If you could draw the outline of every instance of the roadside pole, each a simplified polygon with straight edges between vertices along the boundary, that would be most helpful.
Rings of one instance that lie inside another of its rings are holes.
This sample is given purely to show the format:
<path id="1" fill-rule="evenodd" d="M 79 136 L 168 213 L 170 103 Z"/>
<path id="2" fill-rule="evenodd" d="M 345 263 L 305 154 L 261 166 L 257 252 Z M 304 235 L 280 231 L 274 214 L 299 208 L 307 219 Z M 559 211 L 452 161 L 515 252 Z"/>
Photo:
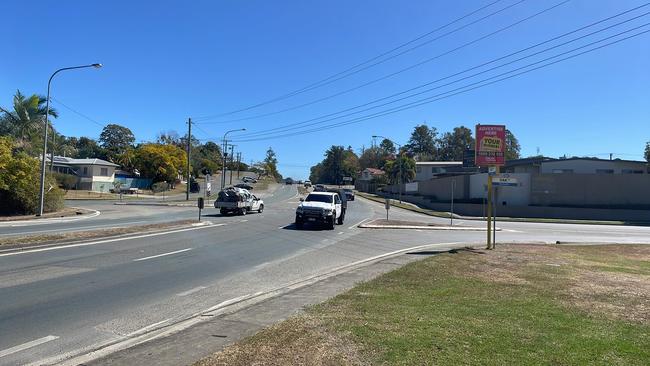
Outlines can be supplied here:
<path id="1" fill-rule="evenodd" d="M 492 227 L 491 228 L 492 218 L 491 220 L 492 211 L 491 213 L 492 207 L 492 175 L 488 172 L 487 195 L 487 207 L 486 211 L 487 211 L 486 215 L 487 221 L 487 250 L 492 249 L 492 245 L 491 243 L 492 237 L 491 233 Z"/>
<path id="2" fill-rule="evenodd" d="M 390 200 L 389 198 L 386 198 L 385 201 L 386 217 L 387 222 L 389 219 Z"/>
<path id="3" fill-rule="evenodd" d="M 188 118 L 188 130 L 187 151 L 187 176 L 186 197 L 186 201 L 189 201 L 190 189 L 190 185 L 191 185 L 190 181 L 191 177 L 190 166 L 191 144 L 191 124 L 192 126 L 191 118 Z"/>
<path id="4" fill-rule="evenodd" d="M 233 174 L 232 165 L 234 162 L 234 148 L 236 145 L 231 144 L 231 151 L 230 155 L 231 159 L 231 167 L 229 171 L 230 171 L 230 180 L 229 185 L 232 185 L 232 176 Z"/>
<path id="5" fill-rule="evenodd" d="M 240 172 L 241 156 L 241 152 L 238 152 L 237 157 L 237 179 L 241 178 L 240 177 Z"/>
<path id="6" fill-rule="evenodd" d="M 493 212 L 492 239 L 492 249 L 496 249 L 496 224 L 497 208 L 498 202 L 497 197 L 498 191 L 494 188 L 494 184 L 493 187 L 494 191 L 495 190 L 493 194 Z M 496 175 L 500 174 L 500 168 L 498 165 L 496 168 Z"/>
<path id="7" fill-rule="evenodd" d="M 227 151 L 228 147 L 228 143 L 224 136 L 222 147 L 223 147 L 222 153 L 223 151 L 222 158 L 223 156 L 222 166 L 221 187 L 222 191 L 225 185 L 225 181 L 226 165 L 228 152 Z"/>
<path id="8" fill-rule="evenodd" d="M 455 182 L 455 178 L 451 178 L 453 179 L 451 182 L 451 201 L 450 220 L 450 226 L 453 226 L 453 222 L 454 204 L 454 194 Z"/>

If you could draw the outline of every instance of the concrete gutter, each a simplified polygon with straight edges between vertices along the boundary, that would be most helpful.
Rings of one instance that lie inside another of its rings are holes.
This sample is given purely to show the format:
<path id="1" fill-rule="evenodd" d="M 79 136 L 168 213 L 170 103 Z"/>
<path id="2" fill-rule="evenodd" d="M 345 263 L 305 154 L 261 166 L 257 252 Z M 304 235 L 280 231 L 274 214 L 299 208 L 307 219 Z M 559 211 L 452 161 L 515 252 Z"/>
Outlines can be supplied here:
<path id="1" fill-rule="evenodd" d="M 417 225 L 385 225 L 365 224 L 361 224 L 357 226 L 360 228 L 377 229 L 407 229 L 430 230 L 435 230 L 458 231 L 485 231 L 488 230 L 484 227 L 473 227 L 451 226 L 439 226 Z M 495 228 L 496 231 L 501 231 L 501 228 Z"/>

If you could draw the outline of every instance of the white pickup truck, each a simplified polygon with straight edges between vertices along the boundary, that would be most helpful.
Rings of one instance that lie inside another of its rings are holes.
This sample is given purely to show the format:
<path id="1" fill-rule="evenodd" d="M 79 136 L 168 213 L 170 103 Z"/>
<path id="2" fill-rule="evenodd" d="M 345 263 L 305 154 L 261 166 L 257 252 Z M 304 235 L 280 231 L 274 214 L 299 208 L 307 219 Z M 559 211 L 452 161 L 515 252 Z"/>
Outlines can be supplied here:
<path id="1" fill-rule="evenodd" d="M 330 229 L 334 229 L 335 224 L 343 224 L 344 214 L 342 205 L 342 201 L 338 193 L 330 192 L 312 192 L 302 201 L 296 210 L 295 225 L 298 229 L 302 228 L 303 224 L 309 222 L 324 224 Z"/>
<path id="2" fill-rule="evenodd" d="M 225 215 L 231 213 L 237 213 L 241 215 L 245 215 L 249 212 L 255 211 L 262 213 L 264 209 L 264 202 L 245 189 L 234 187 L 230 187 L 219 192 L 217 200 L 214 203 L 214 207 L 220 209 L 220 214 Z"/>

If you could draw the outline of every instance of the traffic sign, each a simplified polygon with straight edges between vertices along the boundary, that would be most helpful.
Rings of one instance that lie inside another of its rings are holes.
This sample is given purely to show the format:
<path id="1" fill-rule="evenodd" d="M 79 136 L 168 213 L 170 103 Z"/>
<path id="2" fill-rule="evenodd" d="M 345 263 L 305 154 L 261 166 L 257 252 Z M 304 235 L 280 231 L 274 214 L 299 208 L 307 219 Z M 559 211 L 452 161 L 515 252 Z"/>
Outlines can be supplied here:
<path id="1" fill-rule="evenodd" d="M 502 177 L 494 177 L 493 180 L 492 184 L 495 186 L 516 186 L 518 185 L 518 181 L 516 178 Z"/>
<path id="2" fill-rule="evenodd" d="M 351 181 L 353 180 L 352 177 L 343 177 L 343 181 Z"/>

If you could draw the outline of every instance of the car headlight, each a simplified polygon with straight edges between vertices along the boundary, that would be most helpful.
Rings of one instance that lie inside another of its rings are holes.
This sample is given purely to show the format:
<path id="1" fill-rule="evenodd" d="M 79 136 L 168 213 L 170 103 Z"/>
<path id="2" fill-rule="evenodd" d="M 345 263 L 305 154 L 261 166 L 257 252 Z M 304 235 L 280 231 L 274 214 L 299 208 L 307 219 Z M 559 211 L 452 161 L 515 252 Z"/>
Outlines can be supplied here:
<path id="1" fill-rule="evenodd" d="M 333 210 L 331 209 L 324 209 L 323 211 L 326 216 L 332 215 L 333 214 Z"/>
<path id="2" fill-rule="evenodd" d="M 298 206 L 296 210 L 296 213 L 302 213 L 303 209 L 302 206 Z"/>

